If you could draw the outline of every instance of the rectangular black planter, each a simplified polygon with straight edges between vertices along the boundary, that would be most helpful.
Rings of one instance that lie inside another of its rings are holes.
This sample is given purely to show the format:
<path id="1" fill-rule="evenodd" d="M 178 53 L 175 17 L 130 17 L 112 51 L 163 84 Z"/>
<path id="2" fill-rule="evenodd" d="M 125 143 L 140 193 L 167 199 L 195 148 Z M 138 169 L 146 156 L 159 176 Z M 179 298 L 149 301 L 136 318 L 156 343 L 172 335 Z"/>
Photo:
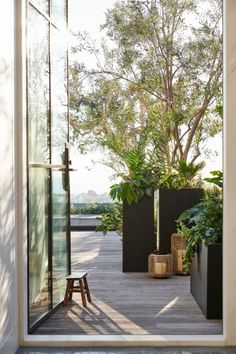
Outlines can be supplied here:
<path id="1" fill-rule="evenodd" d="M 191 283 L 191 292 L 193 296 L 198 304 L 201 310 L 207 319 L 222 319 L 222 244 L 209 245 L 207 248 L 204 244 L 202 244 L 195 256 L 191 268 L 191 277 L 190 275 Z"/>
<path id="2" fill-rule="evenodd" d="M 155 247 L 154 230 L 154 197 L 144 196 L 138 203 L 130 205 L 126 202 L 123 203 L 123 272 L 148 272 L 148 255 L 152 252 Z"/>
<path id="3" fill-rule="evenodd" d="M 171 253 L 171 237 L 172 233 L 176 233 L 176 221 L 179 217 L 181 213 L 187 209 L 192 207 L 196 204 L 199 203 L 203 195 L 202 189 L 182 189 L 178 190 L 170 189 L 160 189 L 159 194 L 158 217 L 157 217 L 159 225 L 158 226 L 159 230 L 158 234 L 159 242 L 159 250 L 167 253 Z"/>

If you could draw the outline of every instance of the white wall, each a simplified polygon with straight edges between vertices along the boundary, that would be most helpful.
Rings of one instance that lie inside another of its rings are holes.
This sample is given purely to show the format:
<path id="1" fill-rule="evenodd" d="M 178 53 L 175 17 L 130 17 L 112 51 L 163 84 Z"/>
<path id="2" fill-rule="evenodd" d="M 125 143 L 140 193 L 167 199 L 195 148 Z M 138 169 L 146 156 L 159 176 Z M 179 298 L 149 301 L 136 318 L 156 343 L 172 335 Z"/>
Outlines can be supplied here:
<path id="1" fill-rule="evenodd" d="M 0 31 L 1 35 L 0 46 L 0 354 L 14 354 L 18 346 L 18 299 L 16 246 L 15 199 L 15 175 L 17 170 L 18 189 L 22 194 L 24 189 L 18 187 L 24 183 L 18 183 L 23 175 L 24 166 L 19 159 L 20 153 L 18 148 L 17 155 L 17 169 L 15 169 L 14 145 L 15 141 L 14 120 L 14 27 L 14 4 L 21 5 L 21 0 L 0 0 Z M 225 0 L 225 14 L 227 22 L 227 28 L 225 25 L 225 57 L 227 64 L 225 68 L 225 177 L 225 209 L 224 272 L 224 332 L 227 345 L 236 345 L 236 288 L 235 267 L 236 237 L 236 225 L 235 220 L 236 216 L 236 191 L 235 187 L 236 175 L 236 141 L 235 137 L 236 127 L 235 110 L 236 94 L 236 34 L 235 30 L 236 6 L 236 0 Z M 43 338 L 31 336 L 24 341 L 24 337 L 21 333 L 21 342 L 32 345 L 32 341 L 36 340 L 35 344 L 57 345 L 66 338 L 58 337 Z M 18 194 L 18 207 L 17 211 L 18 217 L 17 230 L 21 230 L 24 219 L 21 215 L 27 215 L 21 206 L 27 203 L 19 203 L 19 192 Z M 26 325 L 26 301 L 22 300 L 20 321 L 22 330 Z M 80 343 L 84 339 L 74 336 L 69 344 L 67 339 L 65 345 L 73 345 Z M 19 116 L 17 129 L 18 136 L 22 138 L 22 129 L 20 129 Z M 186 341 L 178 338 L 178 344 L 186 345 Z M 26 289 L 21 287 L 20 295 L 26 294 Z M 21 239 L 19 246 L 22 255 L 23 243 Z M 176 339 L 171 339 L 168 344 L 176 344 Z M 212 345 L 220 344 L 212 337 Z M 87 344 L 91 345 L 91 338 L 86 337 Z M 194 344 L 190 337 L 187 344 Z M 21 272 L 21 279 L 25 276 L 25 272 Z M 20 110 L 19 103 L 24 101 L 19 98 L 18 109 Z M 208 336 L 203 341 L 206 346 Z M 27 282 L 20 281 L 21 286 Z M 16 72 L 20 77 L 20 69 Z M 20 138 L 16 147 L 19 148 Z"/>
<path id="2" fill-rule="evenodd" d="M 224 0 L 224 12 L 225 16 L 224 31 L 224 242 L 223 240 L 224 251 L 223 255 L 224 259 L 224 277 L 223 281 L 224 299 L 224 332 L 227 345 L 236 345 L 236 277 L 235 266 L 236 244 L 236 0 Z"/>
<path id="3" fill-rule="evenodd" d="M 17 276 L 16 241 L 15 208 L 15 187 L 14 136 L 14 58 L 14 0 L 0 0 L 0 31 L 1 35 L 0 54 L 0 354 L 14 354 L 18 346 L 18 306 L 17 302 L 18 296 Z"/>

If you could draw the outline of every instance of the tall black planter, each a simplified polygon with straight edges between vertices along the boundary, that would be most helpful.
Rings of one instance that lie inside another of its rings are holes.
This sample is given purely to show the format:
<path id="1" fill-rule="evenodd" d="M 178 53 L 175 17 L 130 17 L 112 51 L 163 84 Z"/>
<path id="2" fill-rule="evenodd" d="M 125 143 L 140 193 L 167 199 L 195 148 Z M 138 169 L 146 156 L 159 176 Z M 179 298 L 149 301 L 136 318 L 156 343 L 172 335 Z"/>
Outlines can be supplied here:
<path id="1" fill-rule="evenodd" d="M 126 202 L 123 203 L 123 272 L 148 272 L 148 255 L 152 252 L 155 247 L 154 230 L 154 197 L 144 196 L 138 203 L 130 205 Z"/>
<path id="2" fill-rule="evenodd" d="M 203 313 L 207 319 L 222 319 L 222 244 L 209 245 L 207 248 L 203 243 L 194 258 L 191 268 L 191 292 Z"/>
<path id="3" fill-rule="evenodd" d="M 159 250 L 167 253 L 171 253 L 171 237 L 172 233 L 176 233 L 176 221 L 179 217 L 181 213 L 187 209 L 192 207 L 196 204 L 199 203 L 203 195 L 203 191 L 200 189 L 182 189 L 178 190 L 170 189 L 160 189 L 159 192 L 158 220 L 158 226 L 159 230 L 158 234 L 159 240 Z"/>

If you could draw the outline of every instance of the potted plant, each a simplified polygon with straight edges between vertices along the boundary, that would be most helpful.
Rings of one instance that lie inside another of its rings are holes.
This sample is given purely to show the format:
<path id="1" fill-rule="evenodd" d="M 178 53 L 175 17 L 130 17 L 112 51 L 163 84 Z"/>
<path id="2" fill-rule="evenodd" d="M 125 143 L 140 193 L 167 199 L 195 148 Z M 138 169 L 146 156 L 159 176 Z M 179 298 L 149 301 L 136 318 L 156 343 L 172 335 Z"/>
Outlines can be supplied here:
<path id="1" fill-rule="evenodd" d="M 211 173 L 213 177 L 206 180 L 215 184 L 215 187 L 206 190 L 202 201 L 190 209 L 181 214 L 178 220 L 178 233 L 185 237 L 186 252 L 183 261 L 186 266 L 190 266 L 190 276 L 191 282 L 190 286 L 191 292 L 205 316 L 209 319 L 218 319 L 222 318 L 222 221 L 223 211 L 222 188 L 222 173 L 219 171 L 214 171 Z"/>
<path id="2" fill-rule="evenodd" d="M 156 183 L 150 171 L 142 171 L 142 173 L 137 173 L 131 177 L 126 176 L 120 183 L 111 186 L 110 194 L 113 199 L 123 203 L 123 232 L 123 272 L 148 272 L 148 256 L 156 246 L 154 235 L 154 196 L 153 192 L 156 187 Z"/>
<path id="3" fill-rule="evenodd" d="M 114 184 L 110 187 L 110 196 L 117 204 L 101 217 L 101 226 L 96 230 L 101 230 L 105 235 L 110 229 L 115 229 L 122 235 L 123 255 L 123 272 L 148 272 L 148 264 L 147 260 L 148 256 L 156 246 L 154 235 L 154 191 L 160 178 L 161 172 L 161 163 L 158 156 L 149 150 L 150 144 L 150 135 L 147 127 L 140 133 L 138 138 L 133 143 L 129 142 L 124 146 L 120 138 L 112 133 L 108 135 L 104 144 L 109 151 L 113 153 L 113 163 L 109 166 L 113 168 L 118 182 Z"/>
<path id="4" fill-rule="evenodd" d="M 171 248 L 170 241 L 172 233 L 176 232 L 176 220 L 180 213 L 200 200 L 202 195 L 202 190 L 194 188 L 200 184 L 201 181 L 195 177 L 204 164 L 188 164 L 184 161 L 180 160 L 176 171 L 167 177 L 163 171 L 159 176 L 149 168 L 145 163 L 145 158 L 142 151 L 132 149 L 127 155 L 126 159 L 129 169 L 129 173 L 118 175 L 123 179 L 119 182 L 111 186 L 110 194 L 113 200 L 122 203 L 123 213 L 117 213 L 117 206 L 103 216 L 101 226 L 96 228 L 105 234 L 111 229 L 117 229 L 123 237 L 123 272 L 148 272 L 147 256 L 157 247 L 161 253 L 171 253 Z M 164 187 L 159 190 L 159 208 L 156 209 L 154 205 L 154 190 L 160 187 Z M 122 233 L 120 226 L 122 224 Z M 158 231 L 161 236 L 157 235 Z M 122 218 L 122 222 L 118 219 Z M 158 222 L 157 229 L 155 227 Z"/>
<path id="5" fill-rule="evenodd" d="M 169 174 L 165 173 L 161 179 L 159 184 L 157 213 L 158 225 L 159 251 L 171 253 L 171 235 L 176 232 L 176 221 L 180 214 L 185 210 L 192 207 L 201 200 L 203 194 L 202 185 L 202 181 L 199 175 L 200 170 L 204 167 L 204 163 L 202 162 L 195 164 L 192 162 L 188 163 L 180 158 L 175 167 Z"/>

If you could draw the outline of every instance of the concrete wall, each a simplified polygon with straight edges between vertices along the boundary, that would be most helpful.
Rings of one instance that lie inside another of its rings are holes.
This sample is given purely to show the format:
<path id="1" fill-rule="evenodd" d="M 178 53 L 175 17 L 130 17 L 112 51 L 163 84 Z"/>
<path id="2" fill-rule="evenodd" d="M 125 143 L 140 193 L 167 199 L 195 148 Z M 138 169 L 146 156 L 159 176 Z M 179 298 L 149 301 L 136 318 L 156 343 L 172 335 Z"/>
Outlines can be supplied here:
<path id="1" fill-rule="evenodd" d="M 18 297 L 17 274 L 17 250 L 15 207 L 15 167 L 14 144 L 15 140 L 14 119 L 14 26 L 14 0 L 0 0 L 0 31 L 1 35 L 0 56 L 0 354 L 14 354 L 18 346 L 18 305 L 17 301 Z"/>

